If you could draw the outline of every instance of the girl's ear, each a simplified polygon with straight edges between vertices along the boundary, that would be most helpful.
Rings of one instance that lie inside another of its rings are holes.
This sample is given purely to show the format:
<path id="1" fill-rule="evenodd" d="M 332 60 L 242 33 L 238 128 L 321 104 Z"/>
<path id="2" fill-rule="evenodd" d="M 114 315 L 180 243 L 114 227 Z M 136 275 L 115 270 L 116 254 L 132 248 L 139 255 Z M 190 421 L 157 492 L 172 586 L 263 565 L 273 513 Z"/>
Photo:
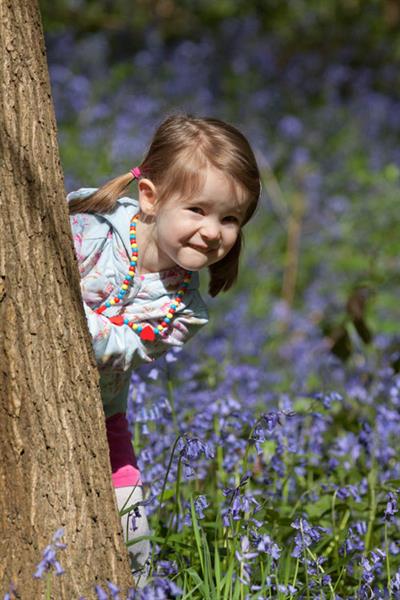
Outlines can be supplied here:
<path id="1" fill-rule="evenodd" d="M 150 179 L 144 178 L 139 180 L 138 184 L 139 198 L 139 203 L 141 212 L 146 215 L 150 216 L 154 216 L 156 212 L 157 196 L 157 191 L 155 186 Z"/>

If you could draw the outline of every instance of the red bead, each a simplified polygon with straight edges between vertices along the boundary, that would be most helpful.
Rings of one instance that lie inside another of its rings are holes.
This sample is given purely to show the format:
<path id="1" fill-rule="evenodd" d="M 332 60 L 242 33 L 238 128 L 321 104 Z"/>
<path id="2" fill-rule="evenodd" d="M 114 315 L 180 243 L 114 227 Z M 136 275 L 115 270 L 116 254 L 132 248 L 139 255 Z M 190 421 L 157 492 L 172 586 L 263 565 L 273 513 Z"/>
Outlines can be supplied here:
<path id="1" fill-rule="evenodd" d="M 148 325 L 143 328 L 143 329 L 140 334 L 140 338 L 145 341 L 154 341 L 155 337 L 156 337 L 153 328 Z"/>
<path id="2" fill-rule="evenodd" d="M 120 326 L 124 324 L 124 318 L 120 315 L 116 315 L 118 316 L 110 317 L 109 319 L 112 323 L 118 326 Z"/>

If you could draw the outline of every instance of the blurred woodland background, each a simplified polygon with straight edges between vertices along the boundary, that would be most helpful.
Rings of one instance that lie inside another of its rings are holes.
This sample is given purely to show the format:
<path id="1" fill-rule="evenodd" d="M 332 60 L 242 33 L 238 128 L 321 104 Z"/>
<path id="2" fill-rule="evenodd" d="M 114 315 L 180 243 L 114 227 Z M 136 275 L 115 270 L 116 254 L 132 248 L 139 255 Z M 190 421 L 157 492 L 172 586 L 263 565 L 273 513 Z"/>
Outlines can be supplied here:
<path id="1" fill-rule="evenodd" d="M 240 279 L 233 292 L 211 301 L 211 324 L 180 354 L 174 350 L 148 371 L 134 374 L 128 415 L 149 502 L 147 508 L 160 546 L 155 547 L 154 574 L 171 575 L 188 597 L 211 598 L 245 597 L 244 590 L 280 599 L 299 597 L 344 598 L 396 597 L 400 590 L 397 502 L 400 478 L 398 442 L 400 431 L 399 271 L 400 95 L 400 6 L 398 0 L 136 0 L 41 0 L 41 6 L 67 191 L 100 183 L 131 168 L 141 158 L 156 125 L 169 113 L 183 112 L 220 117 L 240 127 L 254 146 L 262 174 L 263 198 L 257 215 L 248 226 Z M 196 519 L 201 520 L 202 541 L 195 549 Z M 214 567 L 205 569 L 206 553 L 209 546 Z M 300 517 L 316 525 L 319 533 L 309 534 L 309 524 Z M 307 531 L 300 549 L 298 529 Z M 272 539 L 280 546 L 273 555 Z"/>
<path id="2" fill-rule="evenodd" d="M 248 227 L 245 258 L 236 295 L 214 301 L 215 310 L 233 306 L 238 298 L 256 319 L 272 314 L 286 326 L 293 308 L 303 311 L 342 359 L 349 359 L 354 349 L 383 334 L 396 335 L 400 314 L 398 299 L 399 272 L 397 214 L 400 156 L 400 6 L 395 0 L 298 0 L 285 3 L 274 0 L 138 0 L 134 2 L 123 0 L 41 0 L 41 5 L 67 190 L 94 185 L 124 171 L 140 159 L 154 129 L 166 114 L 181 111 L 224 118 L 243 129 L 255 148 L 263 176 L 264 198 L 256 220 Z"/>

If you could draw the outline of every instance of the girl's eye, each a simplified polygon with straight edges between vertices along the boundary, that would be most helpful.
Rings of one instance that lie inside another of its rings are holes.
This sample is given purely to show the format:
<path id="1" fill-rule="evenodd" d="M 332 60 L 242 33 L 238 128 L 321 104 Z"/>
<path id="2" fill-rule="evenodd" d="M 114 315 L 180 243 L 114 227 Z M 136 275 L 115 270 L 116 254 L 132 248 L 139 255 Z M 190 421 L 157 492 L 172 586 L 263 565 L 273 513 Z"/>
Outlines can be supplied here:
<path id="1" fill-rule="evenodd" d="M 223 222 L 225 223 L 229 223 L 238 224 L 239 222 L 237 217 L 232 215 L 233 216 L 228 216 L 224 217 Z"/>
<path id="2" fill-rule="evenodd" d="M 199 207 L 189 207 L 188 210 L 197 214 L 204 214 L 203 209 Z"/>

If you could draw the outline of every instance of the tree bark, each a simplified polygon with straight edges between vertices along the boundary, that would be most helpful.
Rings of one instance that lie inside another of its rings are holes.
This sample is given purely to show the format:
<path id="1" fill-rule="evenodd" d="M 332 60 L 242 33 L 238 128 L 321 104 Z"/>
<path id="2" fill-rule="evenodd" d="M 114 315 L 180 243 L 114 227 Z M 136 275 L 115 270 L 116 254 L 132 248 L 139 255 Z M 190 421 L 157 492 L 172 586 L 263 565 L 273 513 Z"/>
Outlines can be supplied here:
<path id="1" fill-rule="evenodd" d="M 103 412 L 98 385 L 98 377 L 80 298 L 79 276 L 74 255 L 64 190 L 39 9 L 36 0 L 0 0 L 1 67 L 0 199 L 0 479 L 0 596 L 7 592 L 11 583 L 17 588 L 18 598 L 33 600 L 44 596 L 44 581 L 32 579 L 35 568 L 56 530 L 64 527 L 67 548 L 59 552 L 58 559 L 65 571 L 60 577 L 52 575 L 51 598 L 71 600 L 80 596 L 95 597 L 94 584 L 111 581 L 125 590 L 132 584 L 113 491 Z"/>

